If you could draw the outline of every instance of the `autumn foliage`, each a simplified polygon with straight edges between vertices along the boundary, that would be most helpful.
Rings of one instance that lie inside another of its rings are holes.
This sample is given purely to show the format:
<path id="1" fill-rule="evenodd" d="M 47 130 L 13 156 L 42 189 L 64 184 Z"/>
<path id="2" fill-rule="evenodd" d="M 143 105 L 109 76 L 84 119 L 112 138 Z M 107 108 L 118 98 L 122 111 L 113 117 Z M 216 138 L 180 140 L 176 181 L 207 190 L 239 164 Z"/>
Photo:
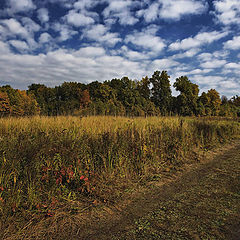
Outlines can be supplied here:
<path id="1" fill-rule="evenodd" d="M 199 95 L 200 90 L 198 85 L 191 82 L 186 75 L 177 78 L 173 86 L 180 94 L 177 96 L 172 96 L 172 91 L 170 81 L 170 77 L 166 71 L 155 71 L 151 78 L 145 77 L 140 80 L 132 80 L 127 77 L 120 79 L 113 79 L 102 83 L 97 81 L 86 84 L 74 82 L 65 82 L 59 86 L 52 88 L 46 86 L 42 84 L 33 84 L 29 86 L 27 91 L 23 91 L 11 88 L 9 85 L 0 87 L 0 114 L 5 116 L 8 115 L 23 116 L 36 115 L 40 114 L 49 116 L 68 115 L 79 115 L 84 116 L 101 115 L 124 116 L 171 116 L 175 115 L 188 116 L 216 116 L 233 117 L 240 116 L 239 97 L 236 96 L 229 100 L 224 96 L 220 99 L 220 94 L 214 89 L 203 92 Z"/>

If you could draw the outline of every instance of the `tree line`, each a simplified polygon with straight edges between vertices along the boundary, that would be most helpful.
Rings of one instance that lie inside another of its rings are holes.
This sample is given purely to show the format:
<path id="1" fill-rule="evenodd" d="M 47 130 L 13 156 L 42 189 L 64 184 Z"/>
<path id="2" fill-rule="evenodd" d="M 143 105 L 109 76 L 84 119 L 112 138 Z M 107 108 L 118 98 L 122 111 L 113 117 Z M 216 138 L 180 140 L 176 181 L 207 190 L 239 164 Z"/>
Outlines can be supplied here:
<path id="1" fill-rule="evenodd" d="M 166 71 L 155 71 L 151 77 L 144 77 L 140 80 L 132 80 L 127 77 L 120 79 L 116 78 L 102 83 L 97 81 L 86 84 L 75 82 L 65 82 L 59 86 L 53 88 L 40 84 L 31 84 L 26 91 L 15 89 L 8 85 L 0 87 L 0 115 L 3 116 L 13 115 L 17 116 L 34 115 L 46 115 L 50 116 L 65 115 L 99 115 L 132 116 L 149 116 L 160 115 L 167 116 L 171 115 L 192 116 L 240 116 L 240 96 L 235 96 L 228 100 L 225 96 L 220 97 L 220 95 L 214 88 L 202 93 L 199 97 L 199 86 L 191 82 L 186 75 L 177 78 L 173 86 L 180 94 L 177 96 L 172 96 L 170 77 Z"/>

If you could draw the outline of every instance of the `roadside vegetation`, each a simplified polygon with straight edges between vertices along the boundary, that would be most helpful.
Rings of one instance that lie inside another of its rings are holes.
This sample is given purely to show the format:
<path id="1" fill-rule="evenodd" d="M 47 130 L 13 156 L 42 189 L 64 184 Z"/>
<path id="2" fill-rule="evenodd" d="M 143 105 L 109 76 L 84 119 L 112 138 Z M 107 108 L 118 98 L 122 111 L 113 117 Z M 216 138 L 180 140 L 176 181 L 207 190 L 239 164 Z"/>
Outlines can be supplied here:
<path id="1" fill-rule="evenodd" d="M 240 136 L 240 123 L 232 120 L 219 120 L 200 118 L 164 117 L 135 118 L 113 117 L 35 117 L 18 118 L 10 117 L 0 119 L 0 239 L 22 239 L 28 226 L 33 227 L 42 221 L 39 239 L 49 238 L 49 225 L 43 224 L 49 219 L 55 219 L 55 224 L 62 225 L 55 231 L 59 233 L 65 228 L 61 221 L 68 219 L 68 224 L 72 223 L 71 219 L 88 209 L 99 204 L 112 204 L 121 199 L 121 195 L 134 184 L 141 184 L 149 179 L 160 176 L 165 172 L 172 173 L 182 169 L 185 164 L 197 162 L 201 153 Z"/>

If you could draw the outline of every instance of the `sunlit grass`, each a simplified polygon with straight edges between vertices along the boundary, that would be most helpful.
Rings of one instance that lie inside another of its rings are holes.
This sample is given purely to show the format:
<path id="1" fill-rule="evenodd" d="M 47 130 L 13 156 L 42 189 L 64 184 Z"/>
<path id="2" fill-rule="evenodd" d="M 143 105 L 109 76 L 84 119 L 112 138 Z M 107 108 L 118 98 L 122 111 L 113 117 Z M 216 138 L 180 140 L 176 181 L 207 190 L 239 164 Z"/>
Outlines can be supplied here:
<path id="1" fill-rule="evenodd" d="M 165 117 L 133 118 L 100 116 L 96 117 L 72 117 L 68 116 L 50 117 L 43 117 L 38 116 L 29 118 L 0 118 L 0 217 L 6 221 L 9 217 L 20 216 L 26 219 L 37 213 L 41 216 L 53 216 L 57 204 L 70 204 L 78 202 L 114 200 L 118 195 L 122 185 L 145 178 L 154 174 L 160 174 L 165 171 L 174 171 L 181 168 L 188 161 L 196 162 L 199 152 L 239 136 L 240 130 L 240 123 L 232 121 L 221 121 L 192 118 Z"/>

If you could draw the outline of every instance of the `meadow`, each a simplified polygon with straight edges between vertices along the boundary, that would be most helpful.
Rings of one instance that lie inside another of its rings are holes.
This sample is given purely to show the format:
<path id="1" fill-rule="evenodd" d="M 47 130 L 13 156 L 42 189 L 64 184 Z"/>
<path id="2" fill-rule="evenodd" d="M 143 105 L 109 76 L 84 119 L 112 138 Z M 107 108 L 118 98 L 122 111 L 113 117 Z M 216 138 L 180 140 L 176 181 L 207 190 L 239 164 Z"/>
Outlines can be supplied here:
<path id="1" fill-rule="evenodd" d="M 240 123 L 232 120 L 218 120 L 201 118 L 165 117 L 133 118 L 117 117 L 38 117 L 12 118 L 0 118 L 0 238 L 7 237 L 14 233 L 19 235 L 29 221 L 34 218 L 36 222 L 48 218 L 54 217 L 60 209 L 65 209 L 71 215 L 84 211 L 84 207 L 101 203 L 111 204 L 120 199 L 122 194 L 132 183 L 139 184 L 167 172 L 171 173 L 179 170 L 187 163 L 197 162 L 202 153 L 229 141 L 240 137 Z"/>

